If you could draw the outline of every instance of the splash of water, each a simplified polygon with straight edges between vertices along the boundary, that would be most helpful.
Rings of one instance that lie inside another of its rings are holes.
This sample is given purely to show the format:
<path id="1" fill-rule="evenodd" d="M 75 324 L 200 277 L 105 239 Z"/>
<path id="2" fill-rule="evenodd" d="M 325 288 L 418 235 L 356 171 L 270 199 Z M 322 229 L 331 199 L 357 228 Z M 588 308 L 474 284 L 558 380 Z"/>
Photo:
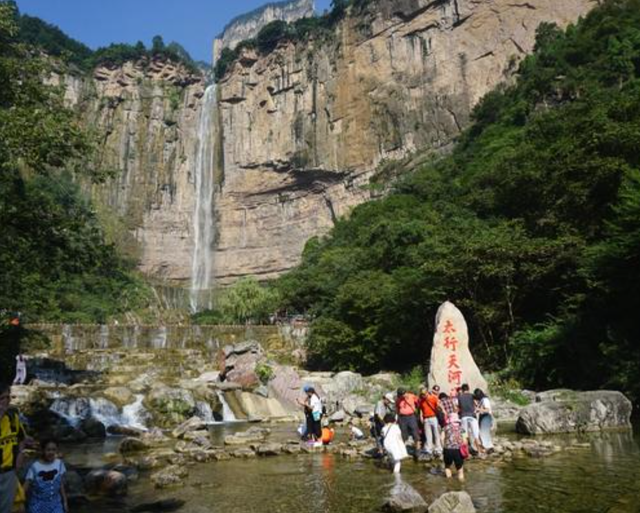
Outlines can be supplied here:
<path id="1" fill-rule="evenodd" d="M 216 129 L 215 117 L 217 113 L 216 87 L 213 83 L 205 91 L 202 109 L 200 114 L 198 132 L 198 147 L 195 164 L 195 184 L 196 202 L 193 219 L 194 233 L 194 248 L 192 260 L 190 297 L 190 306 L 193 313 L 205 308 L 211 308 L 210 293 L 213 262 L 211 253 L 214 240 L 214 214 L 213 210 L 214 186 L 214 157 L 215 153 Z"/>

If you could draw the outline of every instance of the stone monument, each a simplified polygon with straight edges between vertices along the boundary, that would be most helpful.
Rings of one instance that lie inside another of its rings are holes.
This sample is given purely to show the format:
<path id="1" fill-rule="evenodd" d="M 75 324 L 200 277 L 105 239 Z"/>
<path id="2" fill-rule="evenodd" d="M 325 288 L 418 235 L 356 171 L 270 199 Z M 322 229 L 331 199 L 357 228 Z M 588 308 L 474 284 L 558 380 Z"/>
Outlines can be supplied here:
<path id="1" fill-rule="evenodd" d="M 448 393 L 465 383 L 469 385 L 471 391 L 479 388 L 488 393 L 488 386 L 473 358 L 469 349 L 469 341 L 467 324 L 460 310 L 452 303 L 447 301 L 440 306 L 436 315 L 436 328 L 433 341 L 428 379 L 430 388 L 437 384 L 443 392 Z"/>

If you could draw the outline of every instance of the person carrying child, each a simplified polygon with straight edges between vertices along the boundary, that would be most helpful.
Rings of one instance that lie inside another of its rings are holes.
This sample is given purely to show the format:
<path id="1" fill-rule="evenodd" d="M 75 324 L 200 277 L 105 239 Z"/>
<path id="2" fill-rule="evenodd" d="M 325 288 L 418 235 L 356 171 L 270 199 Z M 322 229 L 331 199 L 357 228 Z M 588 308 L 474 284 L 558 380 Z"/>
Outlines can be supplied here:
<path id="1" fill-rule="evenodd" d="M 26 475 L 24 489 L 27 500 L 27 513 L 68 513 L 68 503 L 64 485 L 64 476 L 66 472 L 66 468 L 62 460 L 58 458 L 58 447 L 56 442 L 52 440 L 42 440 L 41 445 L 41 454 L 39 459 L 33 462 Z"/>

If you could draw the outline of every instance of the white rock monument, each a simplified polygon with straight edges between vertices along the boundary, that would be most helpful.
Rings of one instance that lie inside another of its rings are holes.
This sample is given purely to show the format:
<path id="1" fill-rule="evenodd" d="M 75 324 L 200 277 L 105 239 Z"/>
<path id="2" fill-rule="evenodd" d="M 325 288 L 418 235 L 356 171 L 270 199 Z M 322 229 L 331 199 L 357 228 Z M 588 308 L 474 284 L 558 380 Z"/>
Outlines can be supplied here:
<path id="1" fill-rule="evenodd" d="M 436 315 L 436 328 L 433 341 L 428 379 L 430 388 L 436 384 L 440 386 L 441 391 L 448 393 L 466 382 L 472 391 L 477 388 L 482 389 L 487 394 L 488 386 L 473 358 L 469 349 L 469 341 L 467 324 L 460 310 L 452 303 L 447 301 L 440 306 Z"/>

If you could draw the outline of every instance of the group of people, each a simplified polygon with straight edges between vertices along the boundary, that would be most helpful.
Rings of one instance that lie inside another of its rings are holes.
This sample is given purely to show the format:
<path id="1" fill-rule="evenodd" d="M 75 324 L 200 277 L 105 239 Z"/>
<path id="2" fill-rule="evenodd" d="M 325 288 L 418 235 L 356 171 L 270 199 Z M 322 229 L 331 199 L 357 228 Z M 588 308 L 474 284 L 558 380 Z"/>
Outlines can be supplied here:
<path id="1" fill-rule="evenodd" d="M 416 458 L 421 453 L 429 457 L 442 457 L 446 476 L 452 477 L 451 467 L 455 466 L 459 480 L 464 480 L 464 460 L 471 455 L 493 451 L 491 432 L 493 423 L 490 399 L 478 388 L 471 393 L 467 384 L 463 384 L 459 389 L 453 389 L 449 395 L 440 391 L 439 385 L 435 385 L 430 389 L 423 387 L 418 396 L 402 388 L 398 389 L 396 395 L 388 393 L 377 403 L 372 421 L 372 432 L 388 455 L 393 464 L 393 472 L 400 472 L 401 461 L 409 456 L 406 443 L 411 440 Z"/>
<path id="2" fill-rule="evenodd" d="M 468 385 L 464 384 L 447 394 L 441 391 L 439 386 L 423 387 L 417 395 L 403 388 L 385 394 L 375 406 L 371 422 L 371 431 L 376 440 L 379 454 L 386 454 L 392 463 L 393 472 L 400 473 L 401 461 L 409 457 L 408 444 L 412 447 L 413 456 L 417 458 L 422 454 L 427 458 L 442 458 L 446 477 L 452 477 L 452 467 L 456 468 L 458 479 L 464 480 L 464 460 L 469 457 L 493 451 L 492 433 L 493 419 L 490 400 L 481 389 L 475 389 L 472 394 Z M 321 446 L 332 442 L 336 431 L 329 425 L 322 426 L 326 409 L 314 386 L 304 385 L 305 399 L 298 401 L 305 411 L 305 422 L 299 429 L 301 436 L 311 444 Z M 349 439 L 360 439 L 366 435 L 350 421 L 349 426 Z"/>
<path id="3" fill-rule="evenodd" d="M 58 457 L 58 446 L 54 440 L 41 440 L 40 445 L 40 456 L 28 468 L 22 484 L 17 475 L 25 463 L 24 452 L 26 448 L 34 448 L 38 445 L 28 436 L 17 409 L 11 407 L 10 384 L 0 384 L 0 513 L 68 513 L 68 505 L 64 487 L 65 464 Z"/>

